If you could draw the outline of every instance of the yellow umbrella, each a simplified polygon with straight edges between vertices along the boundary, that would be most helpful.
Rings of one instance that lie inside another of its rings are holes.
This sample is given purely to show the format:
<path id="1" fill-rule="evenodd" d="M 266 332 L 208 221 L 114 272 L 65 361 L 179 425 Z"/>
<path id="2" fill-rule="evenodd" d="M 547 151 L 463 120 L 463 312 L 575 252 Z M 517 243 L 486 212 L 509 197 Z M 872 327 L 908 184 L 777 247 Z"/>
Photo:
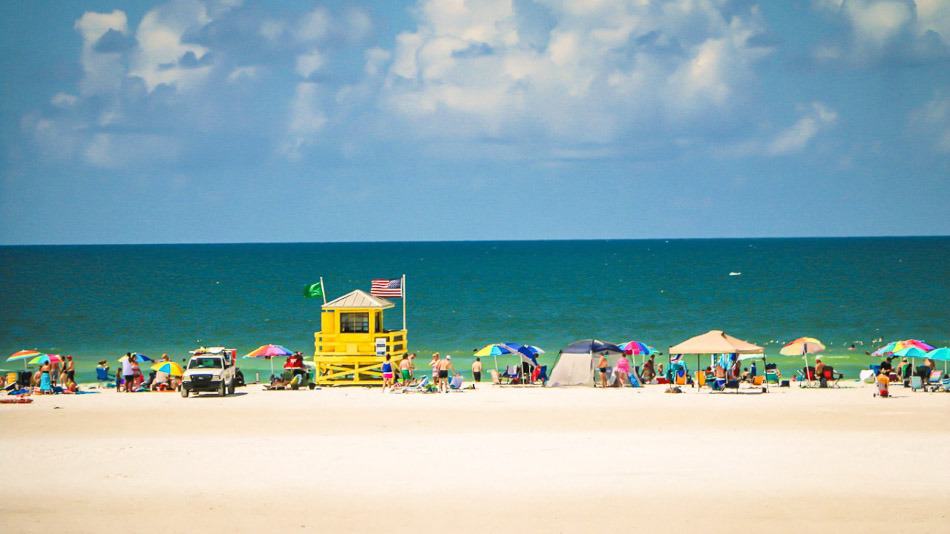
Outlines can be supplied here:
<path id="1" fill-rule="evenodd" d="M 168 374 L 171 376 L 182 376 L 184 371 L 180 365 L 174 362 L 158 362 L 151 366 L 151 370 L 158 372 L 163 372 Z"/>

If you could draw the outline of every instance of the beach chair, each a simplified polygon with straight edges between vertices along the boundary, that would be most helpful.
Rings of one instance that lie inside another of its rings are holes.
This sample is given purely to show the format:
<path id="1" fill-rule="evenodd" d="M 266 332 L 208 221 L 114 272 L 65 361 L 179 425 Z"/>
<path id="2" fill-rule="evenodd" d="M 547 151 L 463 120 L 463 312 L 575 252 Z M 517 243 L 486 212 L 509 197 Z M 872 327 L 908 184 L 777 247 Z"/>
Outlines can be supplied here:
<path id="1" fill-rule="evenodd" d="M 405 393 L 416 392 L 427 392 L 430 380 L 428 375 L 423 375 L 421 380 L 415 384 L 413 384 L 400 388 L 401 392 Z"/>
<path id="2" fill-rule="evenodd" d="M 777 369 L 773 368 L 774 369 L 766 369 L 765 379 L 768 384 L 773 384 L 778 385 L 780 381 Z"/>
<path id="3" fill-rule="evenodd" d="M 833 367 L 827 366 L 823 369 L 822 376 L 820 378 L 822 386 L 820 387 L 827 387 L 827 384 L 831 383 L 831 387 L 838 387 L 838 381 L 844 376 L 840 373 L 836 373 Z"/>
<path id="4" fill-rule="evenodd" d="M 450 391 L 461 391 L 463 387 L 464 382 L 463 378 L 459 375 L 455 375 L 450 379 L 449 386 Z"/>
<path id="5" fill-rule="evenodd" d="M 508 384 L 510 384 L 519 378 L 519 366 L 511 365 L 507 365 L 502 378 L 506 379 Z"/>
<path id="6" fill-rule="evenodd" d="M 96 375 L 99 388 L 101 389 L 105 387 L 112 387 L 109 383 L 113 380 L 108 373 L 107 369 L 96 367 Z"/>
<path id="7" fill-rule="evenodd" d="M 628 378 L 630 387 L 638 388 L 642 387 L 642 382 L 640 378 L 635 371 L 629 372 Z"/>
<path id="8" fill-rule="evenodd" d="M 943 371 L 937 370 L 933 370 L 930 375 L 928 381 L 926 385 L 932 393 L 942 388 Z"/>
<path id="9" fill-rule="evenodd" d="M 915 392 L 919 390 L 923 389 L 923 382 L 920 376 L 916 375 L 911 376 L 910 388 Z"/>
<path id="10" fill-rule="evenodd" d="M 942 388 L 944 392 L 950 392 L 950 378 L 944 378 L 942 382 Z"/>

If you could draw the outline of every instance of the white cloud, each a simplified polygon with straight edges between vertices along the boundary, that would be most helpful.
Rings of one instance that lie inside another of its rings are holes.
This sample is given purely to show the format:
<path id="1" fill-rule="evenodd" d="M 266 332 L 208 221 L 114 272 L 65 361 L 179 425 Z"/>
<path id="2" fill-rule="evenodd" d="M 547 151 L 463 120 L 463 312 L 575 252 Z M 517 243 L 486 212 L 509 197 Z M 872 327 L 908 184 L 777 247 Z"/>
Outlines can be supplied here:
<path id="1" fill-rule="evenodd" d="M 103 53 L 95 50 L 95 45 L 108 31 L 112 30 L 124 35 L 127 34 L 127 18 L 125 13 L 119 10 L 115 10 L 109 13 L 86 12 L 76 21 L 74 28 L 81 34 L 83 41 L 81 59 L 81 63 L 83 70 L 83 77 L 80 83 L 80 93 L 85 96 L 89 95 L 114 92 L 120 87 L 125 76 L 125 68 L 121 54 L 117 53 Z"/>
<path id="2" fill-rule="evenodd" d="M 819 132 L 835 124 L 838 114 L 820 102 L 813 102 L 805 114 L 792 126 L 776 135 L 767 148 L 767 153 L 771 155 L 785 155 L 803 150 Z"/>
<path id="3" fill-rule="evenodd" d="M 176 160 L 179 154 L 180 147 L 178 142 L 166 136 L 147 134 L 131 134 L 115 135 L 107 133 L 99 133 L 94 135 L 83 151 L 83 155 L 87 163 L 100 168 L 113 169 L 124 167 L 134 164 L 138 165 L 163 161 Z"/>
<path id="4" fill-rule="evenodd" d="M 391 59 L 391 53 L 384 49 L 378 47 L 374 47 L 367 50 L 364 54 L 365 59 L 364 72 L 368 77 L 375 77 L 382 73 L 386 63 Z"/>
<path id="5" fill-rule="evenodd" d="M 61 108 L 70 108 L 76 105 L 79 100 L 77 96 L 66 93 L 60 92 L 54 95 L 51 99 L 51 103 L 55 106 Z"/>
<path id="6" fill-rule="evenodd" d="M 321 40 L 328 35 L 331 26 L 331 18 L 326 8 L 318 7 L 313 10 L 302 17 L 295 28 L 294 35 L 299 42 L 309 42 Z"/>
<path id="7" fill-rule="evenodd" d="M 230 83 L 236 83 L 243 80 L 255 79 L 259 73 L 259 68 L 255 66 L 242 66 L 233 69 L 227 76 L 227 81 Z"/>
<path id="8" fill-rule="evenodd" d="M 304 78 L 308 78 L 314 73 L 318 71 L 324 64 L 324 58 L 319 51 L 315 50 L 304 54 L 298 55 L 295 64 L 295 70 L 297 74 Z"/>
<path id="9" fill-rule="evenodd" d="M 562 141 L 610 143 L 626 128 L 643 128 L 647 122 L 664 121 L 666 126 L 681 127 L 730 108 L 742 99 L 742 87 L 754 80 L 753 65 L 770 50 L 746 46 L 747 40 L 765 29 L 757 8 L 727 15 L 716 2 L 679 1 L 658 5 L 646 3 L 543 1 L 553 20 L 552 27 L 541 32 L 528 27 L 533 21 L 520 16 L 512 2 L 500 0 L 476 3 L 421 1 L 417 29 L 399 34 L 381 96 L 383 108 L 414 122 L 416 128 L 440 136 L 450 133 L 463 136 L 517 136 L 529 130 Z"/>
<path id="10" fill-rule="evenodd" d="M 186 31 L 199 28 L 211 21 L 204 4 L 194 1 L 181 1 L 160 6 L 147 12 L 140 23 L 136 32 L 138 46 L 132 57 L 130 75 L 141 77 L 150 91 L 161 84 L 173 85 L 180 90 L 186 90 L 199 84 L 205 79 L 210 69 L 206 64 L 193 67 L 181 63 L 190 54 L 197 60 L 203 59 L 209 50 L 203 46 L 184 42 L 182 38 Z"/>
<path id="11" fill-rule="evenodd" d="M 326 124 L 328 119 L 320 103 L 321 93 L 318 84 L 310 82 L 302 82 L 297 84 L 289 112 L 288 131 L 288 136 L 280 151 L 290 159 L 295 160 L 300 158 L 305 147 L 314 143 L 318 135 Z"/>
<path id="12" fill-rule="evenodd" d="M 847 24 L 850 30 L 850 39 L 847 50 L 837 49 L 838 53 L 834 55 L 827 54 L 827 50 L 837 48 L 823 43 L 816 48 L 815 55 L 818 60 L 831 60 L 846 59 L 856 62 L 867 62 L 899 53 L 912 57 L 946 56 L 950 38 L 950 3 L 946 0 L 919 0 L 915 2 L 906 0 L 814 0 L 816 8 L 835 17 L 841 17 Z M 936 47 L 927 37 L 931 31 L 943 43 Z"/>

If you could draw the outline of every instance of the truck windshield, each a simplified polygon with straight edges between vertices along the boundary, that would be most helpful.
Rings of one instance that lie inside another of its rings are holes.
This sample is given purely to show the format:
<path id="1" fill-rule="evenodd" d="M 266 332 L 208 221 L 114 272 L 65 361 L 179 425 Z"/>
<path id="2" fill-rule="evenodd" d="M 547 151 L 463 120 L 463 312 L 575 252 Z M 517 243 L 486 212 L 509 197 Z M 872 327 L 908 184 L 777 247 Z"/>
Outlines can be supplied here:
<path id="1" fill-rule="evenodd" d="M 219 369 L 223 368 L 222 362 L 221 358 L 215 357 L 199 357 L 197 358 L 192 358 L 189 363 L 188 369 Z"/>

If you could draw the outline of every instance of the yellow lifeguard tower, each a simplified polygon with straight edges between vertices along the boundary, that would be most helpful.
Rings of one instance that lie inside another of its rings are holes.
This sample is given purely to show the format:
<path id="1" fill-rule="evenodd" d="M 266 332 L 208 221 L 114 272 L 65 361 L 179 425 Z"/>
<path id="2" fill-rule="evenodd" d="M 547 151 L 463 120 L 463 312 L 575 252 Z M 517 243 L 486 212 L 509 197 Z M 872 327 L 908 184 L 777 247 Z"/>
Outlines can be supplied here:
<path id="1" fill-rule="evenodd" d="M 398 372 L 398 361 L 407 351 L 407 330 L 385 330 L 384 325 L 384 310 L 395 307 L 392 302 L 371 295 L 361 290 L 355 290 L 321 306 L 321 331 L 315 333 L 315 348 L 314 361 L 316 368 L 316 385 L 382 385 L 381 367 L 387 353 L 392 359 L 394 371 Z"/>

